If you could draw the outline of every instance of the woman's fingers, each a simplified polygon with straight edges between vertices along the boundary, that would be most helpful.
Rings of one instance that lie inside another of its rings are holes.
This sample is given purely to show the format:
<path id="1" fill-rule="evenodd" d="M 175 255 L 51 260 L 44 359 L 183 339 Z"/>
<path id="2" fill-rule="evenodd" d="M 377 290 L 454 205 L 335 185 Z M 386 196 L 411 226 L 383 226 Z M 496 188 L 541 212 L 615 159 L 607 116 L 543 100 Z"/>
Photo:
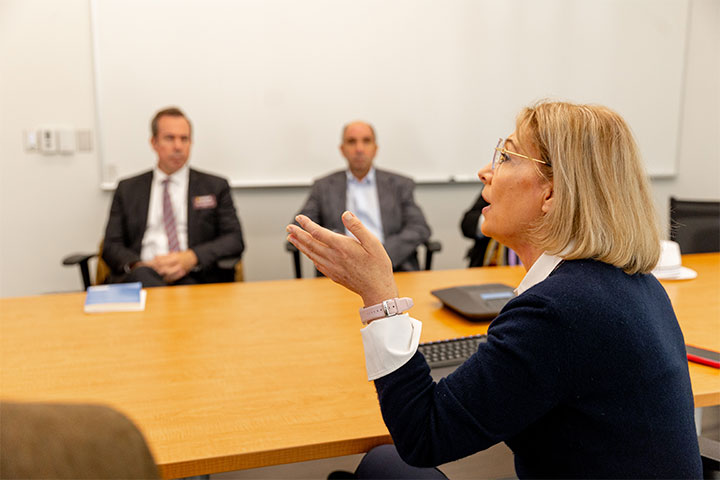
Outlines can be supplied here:
<path id="1" fill-rule="evenodd" d="M 323 256 L 328 254 L 329 247 L 323 243 L 315 239 L 307 232 L 295 225 L 289 225 L 287 228 L 288 235 L 287 240 L 289 241 L 305 254 L 310 256 L 310 254 Z"/>
<path id="2" fill-rule="evenodd" d="M 336 248 L 339 247 L 342 241 L 347 238 L 345 235 L 341 235 L 319 225 L 304 215 L 297 215 L 296 220 L 300 226 L 315 239 L 330 247 Z"/>
<path id="3" fill-rule="evenodd" d="M 287 240 L 293 244 L 313 262 L 319 270 L 328 276 L 323 269 L 327 269 L 329 265 L 336 263 L 338 258 L 341 254 L 341 242 L 350 240 L 347 236 L 337 234 L 319 226 L 306 217 L 302 216 L 298 216 L 298 220 L 303 222 L 304 226 L 300 227 L 292 224 L 287 227 L 288 236 Z M 306 226 L 314 232 L 315 236 L 302 228 Z M 328 244 L 317 238 L 316 236 L 324 239 Z M 357 245 L 356 241 L 352 240 L 353 243 Z"/>
<path id="4" fill-rule="evenodd" d="M 342 221 L 355 238 L 333 232 L 316 224 L 306 216 L 298 215 L 296 220 L 300 226 L 290 224 L 287 228 L 289 241 L 305 254 L 325 276 L 359 294 L 367 305 L 397 296 L 397 288 L 394 281 L 391 262 L 380 241 L 364 227 L 361 221 L 350 212 L 344 212 Z"/>
<path id="5" fill-rule="evenodd" d="M 380 242 L 362 223 L 356 216 L 349 211 L 345 211 L 342 216 L 343 225 L 351 232 L 364 248 L 367 251 L 372 254 L 385 253 L 384 248 Z"/>
<path id="6" fill-rule="evenodd" d="M 312 261 L 316 268 L 325 276 L 351 289 L 353 289 L 342 280 L 344 265 L 335 263 L 338 256 L 337 252 L 311 236 L 311 235 L 295 225 L 289 225 L 287 229 L 289 233 L 287 239 Z M 354 243 L 358 243 L 353 240 Z"/>

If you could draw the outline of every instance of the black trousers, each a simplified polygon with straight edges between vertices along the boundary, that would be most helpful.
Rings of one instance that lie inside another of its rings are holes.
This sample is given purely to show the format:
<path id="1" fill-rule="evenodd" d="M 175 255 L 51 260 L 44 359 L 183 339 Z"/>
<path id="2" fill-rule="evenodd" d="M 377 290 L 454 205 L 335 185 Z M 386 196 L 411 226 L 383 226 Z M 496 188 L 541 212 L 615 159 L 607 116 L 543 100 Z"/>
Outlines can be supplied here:
<path id="1" fill-rule="evenodd" d="M 170 283 L 166 282 L 160 274 L 150 267 L 144 266 L 136 267 L 130 272 L 121 276 L 112 278 L 112 283 L 118 283 L 141 282 L 143 287 L 144 288 L 174 285 L 189 285 L 201 283 L 200 279 L 194 277 L 192 272 L 174 282 Z"/>
<path id="2" fill-rule="evenodd" d="M 424 479 L 449 480 L 438 468 L 422 468 L 410 466 L 401 459 L 394 445 L 381 445 L 369 451 L 363 458 L 357 468 L 355 474 L 358 479 Z"/>

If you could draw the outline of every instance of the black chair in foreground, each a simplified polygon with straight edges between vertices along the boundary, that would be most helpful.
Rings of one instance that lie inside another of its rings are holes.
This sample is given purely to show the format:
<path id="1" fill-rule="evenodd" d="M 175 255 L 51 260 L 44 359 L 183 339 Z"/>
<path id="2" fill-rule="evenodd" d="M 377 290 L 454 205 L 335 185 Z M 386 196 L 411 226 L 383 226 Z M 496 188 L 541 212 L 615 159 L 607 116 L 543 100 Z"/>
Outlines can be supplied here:
<path id="1" fill-rule="evenodd" d="M 160 479 L 155 462 L 142 434 L 130 420 L 119 412 L 107 406 L 82 404 L 22 403 L 0 402 L 0 477 L 5 479 Z"/>
<path id="2" fill-rule="evenodd" d="M 425 261 L 423 270 L 431 270 L 433 254 L 442 250 L 441 242 L 430 240 L 423 243 L 425 250 Z M 286 242 L 286 250 L 292 254 L 293 265 L 296 279 L 302 278 L 301 254 L 295 246 L 288 242 Z"/>
<path id="3" fill-rule="evenodd" d="M 720 252 L 720 201 L 700 201 L 680 200 L 671 196 L 670 201 L 670 239 L 678 243 L 683 254 L 694 253 Z"/>

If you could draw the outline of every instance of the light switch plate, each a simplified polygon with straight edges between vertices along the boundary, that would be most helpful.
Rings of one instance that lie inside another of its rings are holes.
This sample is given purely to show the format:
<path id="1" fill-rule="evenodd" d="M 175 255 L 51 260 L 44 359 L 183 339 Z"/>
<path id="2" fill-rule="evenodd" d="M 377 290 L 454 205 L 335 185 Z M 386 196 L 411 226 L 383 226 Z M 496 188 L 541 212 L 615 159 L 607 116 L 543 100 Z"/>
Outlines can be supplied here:
<path id="1" fill-rule="evenodd" d="M 93 147 L 92 138 L 92 131 L 89 129 L 77 129 L 77 150 L 80 152 L 88 152 L 92 151 L 92 145 Z"/>
<path id="2" fill-rule="evenodd" d="M 75 130 L 71 128 L 59 128 L 57 131 L 57 135 L 58 149 L 61 154 L 73 154 L 76 150 L 76 137 Z"/>
<path id="3" fill-rule="evenodd" d="M 35 130 L 24 130 L 23 133 L 23 139 L 24 147 L 25 151 L 31 152 L 38 151 L 39 147 L 38 140 L 38 132 Z"/>

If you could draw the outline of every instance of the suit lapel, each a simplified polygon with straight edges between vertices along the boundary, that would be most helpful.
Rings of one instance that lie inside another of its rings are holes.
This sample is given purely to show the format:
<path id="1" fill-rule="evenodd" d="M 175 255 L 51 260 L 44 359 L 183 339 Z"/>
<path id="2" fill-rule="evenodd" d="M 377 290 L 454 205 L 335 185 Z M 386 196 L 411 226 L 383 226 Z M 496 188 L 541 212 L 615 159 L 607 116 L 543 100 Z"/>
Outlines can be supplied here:
<path id="1" fill-rule="evenodd" d="M 342 213 L 346 210 L 347 190 L 347 179 L 345 171 L 342 171 L 332 177 L 331 189 L 330 190 L 331 196 L 329 200 L 329 205 L 331 205 L 330 221 L 328 222 L 331 226 L 331 230 L 340 232 L 344 232 L 344 226 L 341 219 Z"/>
<path id="2" fill-rule="evenodd" d="M 390 226 L 398 223 L 392 218 L 393 204 L 396 200 L 391 194 L 390 177 L 383 171 L 376 169 L 376 180 L 379 206 L 380 208 L 381 221 L 384 235 L 388 236 L 391 231 Z"/>
<path id="3" fill-rule="evenodd" d="M 196 213 L 192 205 L 192 199 L 198 195 L 197 191 L 197 172 L 192 169 L 189 169 L 188 186 L 187 190 L 188 194 L 187 203 L 187 224 L 188 248 L 195 245 L 196 230 L 195 229 L 197 224 L 196 219 Z"/>
<path id="4" fill-rule="evenodd" d="M 139 179 L 135 200 L 137 203 L 137 207 L 130 211 L 140 212 L 138 216 L 133 216 L 134 220 L 134 227 L 136 230 L 136 234 L 132 238 L 139 238 L 141 242 L 147 225 L 148 214 L 150 205 L 150 196 L 153 178 L 153 171 L 149 171 Z"/>

